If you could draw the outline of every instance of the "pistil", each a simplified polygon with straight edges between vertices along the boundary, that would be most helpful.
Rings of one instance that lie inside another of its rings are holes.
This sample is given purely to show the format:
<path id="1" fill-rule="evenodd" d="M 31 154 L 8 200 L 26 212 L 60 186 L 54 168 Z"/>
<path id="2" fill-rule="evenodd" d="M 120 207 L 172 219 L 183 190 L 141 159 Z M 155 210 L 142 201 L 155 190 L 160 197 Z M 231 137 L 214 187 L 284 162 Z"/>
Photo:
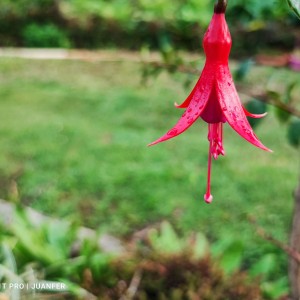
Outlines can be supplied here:
<path id="1" fill-rule="evenodd" d="M 209 147 L 208 162 L 207 183 L 206 192 L 204 196 L 204 199 L 206 203 L 211 203 L 213 199 L 213 197 L 211 194 L 211 164 L 212 158 L 217 159 L 219 155 L 225 155 L 225 152 L 223 146 L 223 126 L 222 122 L 218 122 L 220 123 L 212 123 L 208 124 L 208 133 Z"/>
<path id="2" fill-rule="evenodd" d="M 209 146 L 208 161 L 208 166 L 207 179 L 207 183 L 206 192 L 204 196 L 204 199 L 207 204 L 211 203 L 213 199 L 213 195 L 212 197 L 210 190 L 211 172 L 211 162 L 212 158 L 211 147 L 211 142 Z"/>

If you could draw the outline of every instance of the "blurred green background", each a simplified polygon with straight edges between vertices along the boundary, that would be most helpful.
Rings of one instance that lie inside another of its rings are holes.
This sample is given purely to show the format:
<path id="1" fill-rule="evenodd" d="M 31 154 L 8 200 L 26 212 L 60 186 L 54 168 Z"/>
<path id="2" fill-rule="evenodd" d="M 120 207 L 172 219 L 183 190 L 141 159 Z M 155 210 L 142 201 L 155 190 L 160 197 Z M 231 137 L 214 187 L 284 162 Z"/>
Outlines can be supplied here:
<path id="1" fill-rule="evenodd" d="M 97 49 L 98 59 L 72 60 L 38 60 L 0 57 L 0 197 L 16 206 L 16 218 L 12 225 L 2 227 L 2 237 L 0 279 L 4 282 L 28 282 L 28 270 L 34 273 L 34 280 L 54 280 L 68 284 L 68 294 L 52 291 L 52 297 L 94 299 L 197 299 L 195 295 L 202 295 L 204 299 L 277 299 L 288 294 L 287 257 L 283 251 L 258 235 L 258 226 L 283 243 L 288 243 L 293 207 L 293 194 L 299 174 L 299 148 L 292 148 L 287 141 L 287 127 L 298 122 L 297 118 L 286 115 L 271 105 L 263 106 L 270 113 L 254 129 L 266 146 L 274 150 L 272 154 L 261 151 L 242 140 L 230 127 L 225 126 L 224 141 L 226 156 L 213 163 L 212 184 L 214 202 L 210 205 L 204 204 L 203 195 L 205 190 L 208 146 L 206 124 L 200 120 L 184 134 L 163 144 L 148 148 L 147 144 L 160 136 L 174 124 L 182 113 L 173 108 L 173 103 L 183 101 L 198 77 L 180 72 L 153 71 L 144 82 L 145 68 L 137 51 L 127 57 L 128 50 L 159 51 L 163 54 L 180 49 L 200 72 L 204 61 L 201 51 L 201 38 L 210 20 L 214 1 L 176 0 L 116 0 L 112 1 L 96 0 L 20 0 L 16 1 L 2 0 L 0 6 L 0 46 L 5 47 L 72 48 Z M 241 59 L 263 53 L 273 54 L 290 53 L 297 48 L 299 22 L 284 1 L 231 1 L 228 6 L 227 18 L 233 39 L 233 57 L 238 60 L 229 62 L 233 73 L 245 72 L 238 84 L 255 91 L 262 91 L 299 109 L 300 74 L 287 68 L 254 65 L 246 71 Z M 96 238 L 76 244 L 78 232 L 83 225 L 101 236 L 105 233 L 119 238 L 127 250 L 118 255 L 99 250 Z M 24 213 L 24 205 L 55 218 L 38 227 L 32 226 L 32 218 Z M 38 295 L 17 294 L 4 289 L 2 293 L 16 298 L 41 299 L 48 291 Z M 132 278 L 140 278 L 137 292 L 132 296 L 128 294 Z M 156 264 L 168 270 L 155 277 Z M 104 48 L 111 55 L 108 61 L 99 49 Z M 197 261 L 191 260 L 191 253 L 198 253 Z M 293 143 L 299 145 L 298 129 Z M 141 234 L 146 227 L 146 233 L 135 240 L 135 234 Z M 241 96 L 247 102 L 249 97 Z"/>
<path id="2" fill-rule="evenodd" d="M 155 0 L 56 0 L 19 0 L 15 1 L 3 0 L 0 7 L 0 45 L 5 46 L 97 48 L 102 47 L 119 47 L 133 49 L 139 49 L 145 45 L 153 49 L 158 49 L 166 40 L 179 48 L 198 51 L 200 37 L 204 32 L 210 20 L 214 1 L 210 0 Z M 258 1 L 230 0 L 227 12 L 227 18 L 235 38 L 233 50 L 234 55 L 253 55 L 255 51 L 265 47 L 290 48 L 294 46 L 295 36 L 292 29 L 298 24 L 297 18 L 291 11 L 285 1 L 274 0 Z"/>

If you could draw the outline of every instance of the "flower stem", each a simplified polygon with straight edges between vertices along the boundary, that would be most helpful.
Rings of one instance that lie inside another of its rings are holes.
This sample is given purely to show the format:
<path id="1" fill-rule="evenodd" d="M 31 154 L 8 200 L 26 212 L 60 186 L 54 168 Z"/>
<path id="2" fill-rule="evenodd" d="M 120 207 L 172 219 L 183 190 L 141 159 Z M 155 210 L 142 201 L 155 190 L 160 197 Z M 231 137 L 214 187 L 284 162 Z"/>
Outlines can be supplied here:
<path id="1" fill-rule="evenodd" d="M 218 14 L 225 13 L 227 5 L 227 2 L 229 1 L 225 0 L 217 0 L 219 1 L 215 4 L 214 8 L 214 12 Z"/>

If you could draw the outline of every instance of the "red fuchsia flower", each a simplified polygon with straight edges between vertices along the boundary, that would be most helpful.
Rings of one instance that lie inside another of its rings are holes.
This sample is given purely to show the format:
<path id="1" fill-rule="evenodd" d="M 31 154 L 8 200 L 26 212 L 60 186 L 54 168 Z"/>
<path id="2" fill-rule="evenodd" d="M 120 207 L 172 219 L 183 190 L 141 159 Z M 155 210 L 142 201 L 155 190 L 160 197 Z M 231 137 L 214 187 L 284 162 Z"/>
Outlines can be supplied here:
<path id="1" fill-rule="evenodd" d="M 150 146 L 170 139 L 182 133 L 186 130 L 200 117 L 208 124 L 208 133 L 209 149 L 208 164 L 207 187 L 204 199 L 207 203 L 211 203 L 213 198 L 211 194 L 210 184 L 211 172 L 211 158 L 217 159 L 219 155 L 225 155 L 223 144 L 223 123 L 227 122 L 238 134 L 250 143 L 257 147 L 267 151 L 272 151 L 261 143 L 253 131 L 246 117 L 259 118 L 265 116 L 265 114 L 258 115 L 252 114 L 243 107 L 238 96 L 228 65 L 228 60 L 231 47 L 231 36 L 225 18 L 225 7 L 221 8 L 216 5 L 212 19 L 204 36 L 203 45 L 206 56 L 206 62 L 201 75 L 192 91 L 185 101 L 180 105 L 174 104 L 178 108 L 187 108 L 175 126 L 164 135 L 149 145 Z"/>

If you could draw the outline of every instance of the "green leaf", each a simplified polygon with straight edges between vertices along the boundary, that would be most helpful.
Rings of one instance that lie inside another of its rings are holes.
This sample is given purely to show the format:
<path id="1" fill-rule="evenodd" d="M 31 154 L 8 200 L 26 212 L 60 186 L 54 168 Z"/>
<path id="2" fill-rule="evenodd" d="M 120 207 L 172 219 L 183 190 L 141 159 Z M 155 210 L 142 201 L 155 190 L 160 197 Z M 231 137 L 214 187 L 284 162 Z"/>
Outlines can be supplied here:
<path id="1" fill-rule="evenodd" d="M 267 106 L 264 102 L 254 99 L 251 100 L 245 104 L 245 108 L 250 112 L 254 114 L 262 114 L 266 112 L 267 110 Z M 250 124 L 253 128 L 257 126 L 263 119 L 264 118 L 253 118 L 249 117 L 248 120 Z"/>
<path id="2" fill-rule="evenodd" d="M 287 0 L 288 4 L 290 7 L 295 13 L 300 20 L 300 0 Z"/>
<path id="3" fill-rule="evenodd" d="M 18 245 L 19 251 L 23 252 L 25 251 L 37 260 L 41 261 L 46 264 L 54 263 L 62 258 L 60 253 L 58 253 L 57 249 L 51 245 L 48 244 L 43 228 L 38 229 L 32 226 L 29 221 L 23 209 L 19 208 L 15 213 L 14 223 L 12 225 L 11 229 L 13 233 L 18 239 Z"/>
<path id="4" fill-rule="evenodd" d="M 225 273 L 228 274 L 232 273 L 237 270 L 240 267 L 242 260 L 244 248 L 243 244 L 239 241 L 233 241 L 225 250 L 221 258 L 220 264 Z"/>
<path id="5" fill-rule="evenodd" d="M 234 73 L 234 78 L 235 80 L 240 81 L 244 80 L 253 65 L 253 60 L 251 59 L 247 59 L 243 61 L 239 64 L 239 66 Z"/>
<path id="6" fill-rule="evenodd" d="M 289 104 L 292 100 L 292 93 L 294 89 L 297 86 L 298 82 L 296 81 L 292 81 L 294 82 L 289 83 L 286 88 L 285 92 L 283 96 L 283 101 L 285 104 Z"/>
<path id="7" fill-rule="evenodd" d="M 61 221 L 57 222 L 56 221 L 52 221 L 50 222 L 45 224 L 44 228 L 45 234 L 47 240 L 46 243 L 50 245 L 53 249 L 54 248 L 61 258 L 67 258 L 68 256 L 73 242 L 76 238 L 76 233 L 75 226 L 73 226 L 70 223 Z"/>
<path id="8" fill-rule="evenodd" d="M 108 283 L 109 282 L 113 280 L 113 277 L 111 265 L 111 259 L 109 255 L 108 254 L 100 253 L 96 253 L 89 258 L 90 262 L 90 268 L 92 272 L 94 279 L 99 281 Z"/>
<path id="9" fill-rule="evenodd" d="M 6 242 L 3 242 L 2 245 L 1 249 L 1 253 L 3 257 L 3 259 L 2 264 L 9 268 L 9 269 L 15 273 L 17 273 L 17 265 L 16 260 L 12 251 L 12 250 Z"/>
<path id="10" fill-rule="evenodd" d="M 213 245 L 212 246 L 212 253 L 215 258 L 220 260 L 219 261 L 220 265 L 223 270 L 225 274 L 230 274 L 239 269 L 240 268 L 243 257 L 244 251 L 244 246 L 242 242 L 238 239 L 237 239 L 233 236 L 229 236 L 219 241 Z"/>
<path id="11" fill-rule="evenodd" d="M 286 88 L 283 94 L 281 95 L 275 92 L 271 93 L 273 92 L 269 91 L 269 95 L 274 97 L 273 98 L 278 102 L 282 102 L 281 103 L 287 104 L 291 103 L 292 99 L 292 93 L 298 82 L 294 81 L 293 82 L 289 83 Z M 280 122 L 285 123 L 291 118 L 291 114 L 288 112 L 278 107 L 276 107 L 275 110 L 275 114 L 278 119 Z"/>
<path id="12" fill-rule="evenodd" d="M 178 237 L 176 233 L 169 222 L 163 222 L 161 228 L 160 234 L 159 235 L 157 230 L 152 230 L 154 231 L 150 232 L 149 238 L 152 246 L 158 253 L 173 254 L 180 253 L 184 248 L 185 242 Z"/>
<path id="13" fill-rule="evenodd" d="M 275 269 L 276 271 L 277 263 L 277 259 L 276 255 L 271 253 L 272 254 L 269 254 L 263 255 L 263 257 L 257 261 L 254 265 L 252 265 L 249 271 L 249 273 L 253 276 L 263 275 L 263 278 L 267 278 L 269 275 L 274 274 Z"/>
<path id="14" fill-rule="evenodd" d="M 80 286 L 66 279 L 63 278 L 59 280 L 60 283 L 64 283 L 66 286 L 66 290 L 70 292 L 72 294 L 78 297 L 78 299 L 88 299 L 95 300 L 98 298 Z"/>
<path id="15" fill-rule="evenodd" d="M 290 119 L 291 115 L 290 113 L 278 107 L 275 107 L 275 114 L 277 118 L 280 122 L 285 123 Z"/>
<path id="16" fill-rule="evenodd" d="M 195 260 L 196 259 L 200 259 L 202 258 L 208 253 L 209 245 L 208 241 L 204 234 L 200 233 L 197 233 L 196 237 L 193 252 Z"/>
<path id="17" fill-rule="evenodd" d="M 297 147 L 299 147 L 300 145 L 300 119 L 296 119 L 292 121 L 289 126 L 287 135 L 288 139 L 288 140 L 292 146 Z"/>
<path id="18" fill-rule="evenodd" d="M 288 280 L 286 277 L 282 277 L 275 281 L 271 282 L 266 282 L 262 283 L 262 289 L 265 295 L 272 299 L 277 299 L 282 296 L 288 294 L 288 289 L 289 291 L 288 285 L 289 287 Z"/>

